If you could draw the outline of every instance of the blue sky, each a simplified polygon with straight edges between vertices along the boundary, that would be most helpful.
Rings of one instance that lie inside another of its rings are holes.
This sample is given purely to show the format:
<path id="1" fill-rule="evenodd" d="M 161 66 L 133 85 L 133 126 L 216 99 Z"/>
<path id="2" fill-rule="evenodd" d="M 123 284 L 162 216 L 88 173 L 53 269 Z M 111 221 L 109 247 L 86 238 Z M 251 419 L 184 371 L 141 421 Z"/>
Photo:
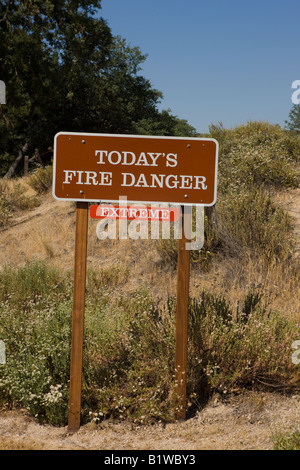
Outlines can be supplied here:
<path id="1" fill-rule="evenodd" d="M 174 115 L 186 120 L 200 132 L 207 132 L 209 124 L 221 122 L 227 128 L 245 123 L 250 120 L 261 120 L 284 125 L 292 106 L 292 82 L 300 79 L 300 29 L 299 25 L 300 13 L 300 0 L 294 0 L 183 0 L 102 0 L 101 16 L 106 19 L 114 35 L 122 35 L 131 46 L 137 46 L 148 56 L 141 73 L 145 77 L 150 80 L 153 87 L 161 91 L 164 96 L 159 109 L 170 109 Z"/>

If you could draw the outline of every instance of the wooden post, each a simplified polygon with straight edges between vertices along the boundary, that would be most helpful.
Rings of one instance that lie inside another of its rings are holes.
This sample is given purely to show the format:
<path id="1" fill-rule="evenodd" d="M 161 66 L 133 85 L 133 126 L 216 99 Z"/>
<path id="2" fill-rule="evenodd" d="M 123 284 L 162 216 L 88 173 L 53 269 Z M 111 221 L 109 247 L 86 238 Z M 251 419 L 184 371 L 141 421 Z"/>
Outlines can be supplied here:
<path id="1" fill-rule="evenodd" d="M 26 155 L 24 157 L 24 176 L 27 176 L 28 174 L 29 161 L 29 157 L 30 156 Z"/>
<path id="2" fill-rule="evenodd" d="M 178 243 L 178 251 L 177 298 L 176 323 L 175 365 L 175 377 L 176 393 L 178 396 L 178 407 L 176 415 L 176 419 L 185 419 L 186 415 L 186 394 L 187 372 L 187 349 L 188 327 L 189 284 L 190 268 L 190 251 L 186 249 L 187 237 L 187 227 L 191 227 L 191 210 L 188 214 L 184 214 L 184 207 L 182 207 L 182 236 Z"/>
<path id="3" fill-rule="evenodd" d="M 71 352 L 70 378 L 69 399 L 68 426 L 69 432 L 74 432 L 78 430 L 80 426 L 81 396 L 82 378 L 83 344 L 84 322 L 85 299 L 86 277 L 87 251 L 88 217 L 88 202 L 77 202 L 76 213 L 75 253 L 74 279 L 73 302 L 72 325 Z"/>

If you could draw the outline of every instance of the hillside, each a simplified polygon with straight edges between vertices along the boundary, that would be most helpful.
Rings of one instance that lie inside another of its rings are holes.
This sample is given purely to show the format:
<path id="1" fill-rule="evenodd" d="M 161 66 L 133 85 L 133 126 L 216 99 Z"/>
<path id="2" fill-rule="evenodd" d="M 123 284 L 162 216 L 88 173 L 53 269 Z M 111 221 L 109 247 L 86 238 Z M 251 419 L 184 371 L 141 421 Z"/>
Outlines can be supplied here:
<path id="1" fill-rule="evenodd" d="M 42 259 L 64 270 L 72 270 L 74 262 L 74 241 L 76 212 L 74 203 L 54 200 L 50 189 L 46 194 L 42 195 L 42 202 L 38 207 L 28 210 L 16 210 L 6 226 L 0 229 L 0 266 L 7 264 L 17 266 L 27 260 Z M 123 290 L 128 293 L 140 287 L 149 286 L 158 300 L 166 301 L 168 296 L 176 294 L 177 273 L 175 264 L 164 261 L 156 248 L 157 240 L 98 240 L 96 233 L 97 221 L 89 219 L 88 257 L 88 267 L 99 269 L 118 265 L 129 269 L 130 274 Z M 245 267 L 240 265 L 241 260 L 230 259 L 230 264 L 226 258 L 213 264 L 208 272 L 205 272 L 195 264 L 191 272 L 190 291 L 192 296 L 197 296 L 202 290 L 207 288 L 223 295 L 234 303 L 251 287 L 259 286 L 267 297 L 271 308 L 283 308 L 286 314 L 299 318 L 300 312 L 298 302 L 299 286 L 293 283 L 289 284 L 282 277 L 281 266 L 273 267 L 266 276 L 262 266 L 254 265 L 253 260 L 247 260 L 247 279 L 239 279 L 245 275 L 242 271 Z M 295 236 L 294 258 L 298 260 L 300 253 L 300 187 L 279 192 L 274 195 L 274 201 L 290 215 Z M 28 185 L 28 177 L 21 180 L 28 195 L 34 192 Z M 297 301 L 291 304 L 291 298 Z M 164 284 L 160 283 L 163 276 Z"/>
<path id="2" fill-rule="evenodd" d="M 258 372 L 253 374 L 254 388 L 244 387 L 242 369 L 240 386 L 229 377 L 230 363 L 224 376 L 214 376 L 210 385 L 212 392 L 206 402 L 202 402 L 186 422 L 175 422 L 162 420 L 145 422 L 139 417 L 135 422 L 128 420 L 105 420 L 98 424 L 91 418 L 76 435 L 68 435 L 66 426 L 55 427 L 48 424 L 41 425 L 21 404 L 21 410 L 11 409 L 4 404 L 0 416 L 0 435 L 3 448 L 98 449 L 272 449 L 274 445 L 274 433 L 290 431 L 299 428 L 300 399 L 299 394 L 299 375 L 288 365 L 285 376 L 278 361 L 278 371 L 262 373 L 266 363 L 271 361 L 259 355 L 255 360 Z M 260 296 L 268 312 L 277 312 L 295 325 L 300 323 L 300 296 L 299 273 L 300 249 L 300 212 L 299 163 L 294 161 L 292 166 L 297 179 L 289 173 L 287 166 L 280 167 L 276 159 L 276 173 L 269 162 L 269 174 L 283 175 L 280 185 L 269 181 L 264 193 L 256 192 L 250 202 L 260 204 L 265 211 L 261 223 L 259 212 L 255 212 L 258 223 L 254 232 L 248 224 L 242 225 L 243 218 L 242 203 L 250 205 L 246 189 L 235 196 L 234 188 L 224 192 L 225 169 L 220 180 L 220 205 L 212 220 L 217 228 L 217 234 L 207 226 L 206 233 L 208 246 L 204 247 L 202 257 L 198 254 L 192 261 L 190 292 L 192 298 L 199 299 L 204 291 L 221 298 L 237 312 L 250 291 Z M 96 234 L 96 221 L 89 219 L 88 268 L 93 272 L 88 282 L 93 294 L 88 296 L 88 331 L 96 331 L 97 320 L 92 317 L 93 310 L 108 311 L 111 316 L 107 328 L 114 329 L 114 319 L 118 312 L 115 303 L 106 303 L 108 297 L 116 299 L 121 312 L 130 305 L 129 313 L 140 317 L 139 306 L 132 299 L 140 300 L 139 294 L 149 290 L 156 306 L 163 308 L 176 291 L 177 270 L 173 243 L 160 244 L 155 240 L 98 240 Z M 33 189 L 30 177 L 25 177 L 6 183 L 12 200 L 9 214 L 0 227 L 0 266 L 14 270 L 37 261 L 56 268 L 61 275 L 56 284 L 62 286 L 61 296 L 69 296 L 71 290 L 61 284 L 64 278 L 71 282 L 74 256 L 75 204 L 53 200 L 50 188 L 44 192 Z M 270 340 L 270 348 L 281 347 L 280 358 L 285 356 L 286 364 L 291 363 L 292 342 L 300 339 L 296 329 L 287 332 L 286 344 L 282 343 L 280 337 Z M 228 150 L 225 138 L 219 135 L 223 145 L 222 152 L 227 153 L 234 168 L 239 155 L 233 144 L 236 135 L 230 135 L 232 148 Z M 91 368 L 91 389 L 86 392 L 87 404 L 94 401 L 94 373 Z M 248 150 L 253 168 L 262 176 L 260 163 L 257 156 Z M 271 228 L 281 237 L 283 232 L 287 238 L 281 238 L 277 244 L 283 245 L 286 239 L 290 246 L 278 246 L 273 242 Z M 92 369 L 102 355 L 92 349 Z M 254 246 L 246 237 L 250 232 L 252 238 L 259 232 L 260 237 Z M 239 226 L 239 232 L 233 235 L 232 220 Z M 218 382 L 214 389 L 213 380 L 229 380 L 227 385 Z M 216 348 L 216 354 L 221 354 L 221 342 Z M 264 249 L 272 254 L 265 260 Z M 231 220 L 226 209 L 231 204 Z M 148 368 L 141 346 L 140 354 Z M 237 174 L 236 178 L 245 178 L 244 174 Z M 265 223 L 267 230 L 265 235 L 262 229 Z M 17 305 L 11 304 L 12 313 Z M 103 350 L 104 362 L 108 361 Z M 266 202 L 264 194 L 271 198 Z M 98 290 L 97 282 L 103 283 Z M 241 128 L 236 133 L 246 132 Z M 246 217 L 253 216 L 250 210 Z M 243 162 L 239 168 L 244 171 Z M 22 187 L 16 191 L 16 184 Z M 153 363 L 158 360 L 154 354 Z M 141 394 L 147 393 L 141 387 Z M 108 401 L 103 406 L 109 408 Z"/>
<path id="3" fill-rule="evenodd" d="M 252 393 L 223 401 L 218 397 L 213 397 L 202 412 L 186 422 L 182 422 L 165 426 L 135 427 L 123 423 L 117 424 L 104 423 L 99 428 L 91 424 L 83 426 L 77 435 L 68 435 L 66 427 L 58 428 L 39 424 L 25 411 L 1 411 L 0 416 L 1 448 L 62 449 L 145 449 L 157 450 L 176 449 L 180 450 L 213 449 L 273 449 L 273 443 L 271 437 L 273 433 L 292 430 L 299 422 L 300 414 L 300 398 L 296 395 L 288 397 L 260 392 Z M 41 204 L 38 208 L 16 215 L 5 229 L 0 229 L 0 263 L 18 264 L 32 257 L 42 258 L 64 269 L 72 268 L 73 261 L 75 208 L 71 203 L 64 203 L 54 200 L 50 192 L 44 196 Z M 96 238 L 94 223 L 90 220 L 90 228 L 88 262 L 96 268 L 121 263 L 129 267 L 131 275 L 124 289 L 128 292 L 136 289 L 140 285 L 150 283 L 159 299 L 164 300 L 168 294 L 175 293 L 176 285 L 176 269 L 169 270 L 161 266 L 159 257 L 151 247 L 151 241 L 112 241 L 99 243 Z M 195 296 L 202 287 L 211 285 L 217 290 L 223 288 L 225 280 L 222 276 L 224 266 L 215 266 L 212 273 L 200 274 L 194 269 L 191 274 L 191 291 Z M 277 201 L 288 210 L 294 218 L 295 229 L 299 235 L 300 213 L 300 198 L 299 189 L 287 191 Z M 283 290 L 280 296 L 277 290 L 273 296 L 273 303 L 286 307 L 288 316 L 291 312 L 289 293 Z M 299 312 L 295 305 L 294 315 L 299 319 Z M 163 287 L 160 280 L 164 278 Z"/>

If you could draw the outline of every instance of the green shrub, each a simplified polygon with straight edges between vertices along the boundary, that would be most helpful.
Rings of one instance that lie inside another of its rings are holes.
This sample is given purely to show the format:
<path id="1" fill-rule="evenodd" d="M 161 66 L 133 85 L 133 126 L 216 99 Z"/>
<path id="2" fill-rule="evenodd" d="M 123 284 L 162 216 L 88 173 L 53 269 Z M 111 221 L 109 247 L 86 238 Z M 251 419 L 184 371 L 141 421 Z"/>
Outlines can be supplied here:
<path id="1" fill-rule="evenodd" d="M 6 267 L 0 275 L 0 337 L 5 342 L 7 364 L 0 367 L 0 402 L 6 401 L 10 403 L 20 404 L 25 407 L 34 415 L 53 424 L 63 424 L 66 419 L 66 403 L 68 392 L 69 356 L 71 307 L 70 284 L 63 279 L 58 271 L 39 262 L 35 262 L 16 269 Z"/>
<path id="2" fill-rule="evenodd" d="M 41 203 L 37 197 L 28 196 L 24 195 L 24 187 L 20 183 L 14 182 L 12 184 L 4 180 L 0 180 L 0 226 L 4 226 L 13 215 L 16 210 L 26 210 L 31 209 L 38 206 Z"/>
<path id="3" fill-rule="evenodd" d="M 175 335 L 176 299 L 170 297 L 164 309 L 158 309 L 149 292 L 143 289 L 125 296 L 116 295 L 116 290 L 124 281 L 123 269 L 114 266 L 110 277 L 107 269 L 99 273 L 89 271 L 86 298 L 82 402 L 82 420 L 123 419 L 141 423 L 173 420 L 176 409 L 176 397 L 174 390 Z M 42 421 L 57 425 L 65 425 L 67 421 L 70 355 L 72 300 L 72 277 L 42 263 L 33 263 L 17 269 L 5 267 L 0 279 L 0 338 L 6 344 L 6 365 L 0 365 L 0 402 L 21 405 Z M 196 299 L 190 299 L 187 384 L 188 400 L 188 413 L 194 413 L 215 390 L 223 394 L 255 386 L 284 388 L 285 392 L 299 387 L 299 367 L 293 364 L 290 353 L 292 343 L 300 334 L 299 326 L 276 312 L 267 311 L 260 293 L 250 291 L 239 309 L 234 310 L 224 298 L 204 292 Z"/>
<path id="4" fill-rule="evenodd" d="M 6 225 L 6 224 L 11 216 L 11 209 L 2 196 L 0 196 L 0 227 Z"/>
<path id="5" fill-rule="evenodd" d="M 295 325 L 277 312 L 270 312 L 262 305 L 260 294 L 251 292 L 247 294 L 241 308 L 234 312 L 229 304 L 221 297 L 216 297 L 208 293 L 203 292 L 200 299 L 195 299 L 191 301 L 189 317 L 189 393 L 196 402 L 205 392 L 207 397 L 213 390 L 223 393 L 263 384 L 269 385 L 271 390 L 274 385 L 286 390 L 299 387 L 300 373 L 299 369 L 293 365 L 289 351 L 294 338 L 300 335 L 299 325 Z"/>
<path id="6" fill-rule="evenodd" d="M 221 124 L 211 126 L 211 135 L 219 139 L 221 148 L 219 162 L 218 201 L 216 206 L 220 220 L 219 235 L 221 246 L 226 246 L 226 242 L 230 239 L 231 247 L 235 243 L 236 249 L 232 251 L 237 253 L 239 244 L 241 249 L 246 246 L 255 253 L 259 253 L 269 262 L 275 259 L 280 260 L 286 259 L 291 255 L 293 247 L 293 230 L 289 218 L 285 212 L 274 204 L 269 193 L 271 189 L 279 189 L 299 186 L 295 164 L 300 146 L 300 137 L 286 132 L 277 125 L 261 122 L 250 122 L 246 125 L 227 130 Z"/>
<path id="7" fill-rule="evenodd" d="M 30 176 L 29 183 L 32 188 L 39 194 L 46 192 L 52 186 L 53 174 L 53 168 L 52 166 L 48 166 L 45 168 L 39 168 Z"/>
<path id="8" fill-rule="evenodd" d="M 108 305 L 99 312 L 93 312 L 93 328 L 87 331 L 88 342 L 90 346 L 86 354 L 86 367 L 84 375 L 84 398 L 88 406 L 86 413 L 86 419 L 88 410 L 104 418 L 117 419 L 127 419 L 137 422 L 150 422 L 154 420 L 171 420 L 174 416 L 173 403 L 169 396 L 173 382 L 174 342 L 174 320 L 168 316 L 162 316 L 147 292 L 136 292 L 129 298 L 122 298 L 114 305 Z"/>
<path id="9" fill-rule="evenodd" d="M 272 191 L 298 187 L 298 177 L 295 163 L 299 162 L 300 136 L 283 130 L 280 126 L 262 122 L 250 122 L 245 125 L 226 130 L 221 123 L 210 126 L 210 136 L 217 139 L 220 146 L 219 155 L 217 201 L 215 208 L 216 221 L 214 225 L 205 218 L 205 244 L 200 252 L 191 251 L 191 259 L 203 269 L 208 269 L 212 260 L 217 253 L 235 256 L 240 256 L 245 247 L 256 256 L 261 255 L 268 264 L 275 260 L 284 260 L 290 257 L 293 251 L 293 229 L 286 212 L 276 206 L 271 197 Z M 158 240 L 157 245 L 158 251 L 164 261 L 175 265 L 177 260 L 177 243 L 172 240 Z"/>
<path id="10" fill-rule="evenodd" d="M 270 198 L 264 191 L 254 188 L 248 191 L 241 189 L 228 193 L 219 206 L 219 215 L 223 223 L 231 237 L 231 242 L 235 239 L 236 250 L 241 252 L 245 246 L 252 249 L 254 253 L 259 254 L 268 262 L 275 260 L 284 260 L 291 256 L 294 244 L 294 238 L 293 229 L 290 218 L 286 212 L 275 205 Z M 222 241 L 222 233 L 220 237 Z"/>
<path id="11" fill-rule="evenodd" d="M 40 261 L 34 261 L 32 262 L 27 262 L 22 266 L 15 268 L 9 266 L 5 266 L 0 274 L 0 298 L 2 303 L 8 301 L 11 305 L 21 309 L 26 309 L 28 304 L 31 305 L 32 301 L 36 305 L 47 303 L 49 292 L 57 293 L 58 298 L 65 295 L 66 283 L 62 278 L 57 269 L 47 265 Z"/>
<path id="12" fill-rule="evenodd" d="M 300 450 L 300 431 L 296 430 L 294 431 L 283 433 L 276 433 L 271 437 L 273 438 L 274 450 L 283 450 L 287 451 L 296 450 Z"/>
<path id="13" fill-rule="evenodd" d="M 219 160 L 219 174 L 218 191 L 222 194 L 227 192 L 228 188 L 232 187 L 237 189 L 241 186 L 256 187 L 267 186 L 276 188 L 293 187 L 298 187 L 297 173 L 295 169 L 295 162 L 299 160 L 300 136 L 296 136 L 283 130 L 280 126 L 267 123 L 254 121 L 238 127 L 227 130 L 223 128 L 222 124 L 210 126 L 210 130 L 211 136 L 217 139 L 220 145 Z"/>

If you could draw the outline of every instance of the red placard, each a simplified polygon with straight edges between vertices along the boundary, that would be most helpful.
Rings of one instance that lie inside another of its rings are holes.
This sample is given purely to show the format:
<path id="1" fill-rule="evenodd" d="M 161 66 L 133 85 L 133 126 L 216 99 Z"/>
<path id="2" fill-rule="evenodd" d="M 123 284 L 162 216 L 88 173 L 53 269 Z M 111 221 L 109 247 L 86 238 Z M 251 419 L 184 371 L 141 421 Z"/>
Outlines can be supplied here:
<path id="1" fill-rule="evenodd" d="M 174 222 L 179 219 L 179 210 L 175 208 L 151 207 L 134 207 L 132 206 L 128 207 L 105 205 L 92 205 L 90 208 L 90 217 L 94 219 L 119 219 L 134 220 L 167 221 Z"/>

